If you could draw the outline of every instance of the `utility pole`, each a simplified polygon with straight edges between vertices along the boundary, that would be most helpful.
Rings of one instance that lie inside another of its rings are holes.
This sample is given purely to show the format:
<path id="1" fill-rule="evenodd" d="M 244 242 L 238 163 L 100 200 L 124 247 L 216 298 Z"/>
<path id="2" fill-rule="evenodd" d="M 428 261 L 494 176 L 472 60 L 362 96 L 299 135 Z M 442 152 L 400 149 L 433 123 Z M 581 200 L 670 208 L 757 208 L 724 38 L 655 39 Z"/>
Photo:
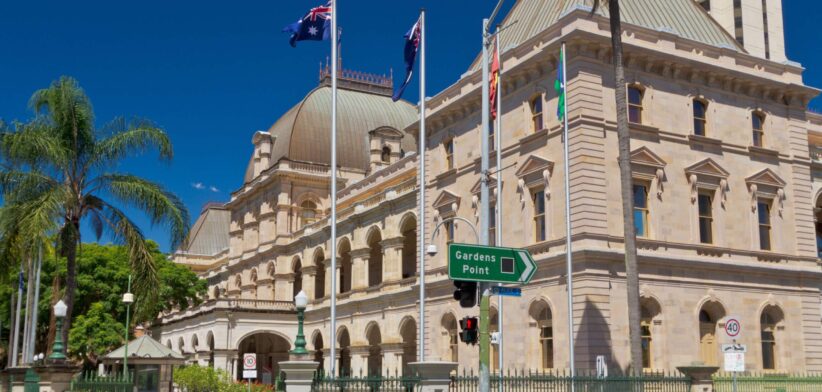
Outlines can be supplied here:
<path id="1" fill-rule="evenodd" d="M 488 178 L 489 166 L 489 151 L 490 95 L 488 57 L 489 36 L 488 31 L 489 19 L 485 18 L 482 23 L 482 56 L 481 60 L 482 84 L 482 101 L 481 164 L 480 180 L 481 184 L 480 198 L 481 202 L 480 225 L 480 245 L 489 245 L 489 205 L 490 207 Z M 488 283 L 482 282 L 478 285 L 481 296 L 480 302 L 479 339 L 480 344 L 479 353 L 480 360 L 479 373 L 479 392 L 490 392 L 490 349 L 489 326 L 490 291 Z"/>

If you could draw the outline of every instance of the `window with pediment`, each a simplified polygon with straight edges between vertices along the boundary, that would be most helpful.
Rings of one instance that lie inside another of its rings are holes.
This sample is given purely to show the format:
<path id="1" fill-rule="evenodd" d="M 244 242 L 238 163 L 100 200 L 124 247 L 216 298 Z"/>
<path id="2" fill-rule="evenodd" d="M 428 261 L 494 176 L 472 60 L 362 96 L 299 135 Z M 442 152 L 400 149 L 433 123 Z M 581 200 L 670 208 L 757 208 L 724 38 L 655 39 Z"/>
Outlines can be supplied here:
<path id="1" fill-rule="evenodd" d="M 548 229 L 550 221 L 548 201 L 550 197 L 550 189 L 549 185 L 554 163 L 536 155 L 530 155 L 516 172 L 518 178 L 517 189 L 521 196 L 521 202 L 525 211 L 526 218 L 530 221 L 532 236 L 526 240 L 532 242 L 539 242 L 546 241 L 550 234 Z M 529 208 L 525 208 L 525 204 L 529 204 Z"/>
<path id="2" fill-rule="evenodd" d="M 694 240 L 702 244 L 710 244 L 719 245 L 717 233 L 718 221 L 718 215 L 725 207 L 728 189 L 728 172 L 708 157 L 686 168 L 685 173 L 691 188 L 692 218 L 694 223 L 692 224 Z"/>
<path id="3" fill-rule="evenodd" d="M 775 219 L 782 216 L 784 206 L 785 194 L 784 189 L 786 182 L 770 169 L 765 169 L 745 179 L 749 189 L 751 200 L 751 209 L 754 215 L 754 234 L 758 249 L 768 251 L 778 249 L 778 239 L 775 235 L 781 229 L 780 224 L 781 219 Z"/>

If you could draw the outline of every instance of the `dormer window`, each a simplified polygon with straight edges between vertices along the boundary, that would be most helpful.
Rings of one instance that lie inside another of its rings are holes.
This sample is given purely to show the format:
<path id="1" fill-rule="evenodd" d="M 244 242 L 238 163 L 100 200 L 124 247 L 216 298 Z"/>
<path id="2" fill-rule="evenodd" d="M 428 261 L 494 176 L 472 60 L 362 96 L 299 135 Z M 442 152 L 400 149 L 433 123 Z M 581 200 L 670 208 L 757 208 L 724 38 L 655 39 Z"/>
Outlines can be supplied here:
<path id="1" fill-rule="evenodd" d="M 390 147 L 386 146 L 384 146 L 382 150 L 381 157 L 381 161 L 384 163 L 390 163 L 391 151 Z"/>

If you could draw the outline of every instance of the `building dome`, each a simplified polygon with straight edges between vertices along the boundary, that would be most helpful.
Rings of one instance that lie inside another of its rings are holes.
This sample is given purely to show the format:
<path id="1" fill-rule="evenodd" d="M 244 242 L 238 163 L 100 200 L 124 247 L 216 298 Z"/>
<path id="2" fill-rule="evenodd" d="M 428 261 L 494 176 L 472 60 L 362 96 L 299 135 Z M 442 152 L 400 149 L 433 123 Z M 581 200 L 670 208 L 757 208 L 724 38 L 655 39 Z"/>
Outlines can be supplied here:
<path id="1" fill-rule="evenodd" d="M 368 171 L 370 157 L 369 132 L 376 129 L 387 127 L 402 131 L 417 118 L 417 108 L 406 101 L 393 102 L 390 96 L 390 87 L 386 90 L 385 82 L 381 85 L 362 83 L 355 85 L 349 80 L 341 79 L 339 83 L 337 109 L 337 162 L 339 166 Z M 274 165 L 282 159 L 330 165 L 330 146 L 331 88 L 326 79 L 300 102 L 285 113 L 268 131 L 273 141 L 271 148 L 270 165 Z M 401 144 L 403 151 L 414 151 L 416 147 L 415 139 L 409 135 L 404 135 Z"/>

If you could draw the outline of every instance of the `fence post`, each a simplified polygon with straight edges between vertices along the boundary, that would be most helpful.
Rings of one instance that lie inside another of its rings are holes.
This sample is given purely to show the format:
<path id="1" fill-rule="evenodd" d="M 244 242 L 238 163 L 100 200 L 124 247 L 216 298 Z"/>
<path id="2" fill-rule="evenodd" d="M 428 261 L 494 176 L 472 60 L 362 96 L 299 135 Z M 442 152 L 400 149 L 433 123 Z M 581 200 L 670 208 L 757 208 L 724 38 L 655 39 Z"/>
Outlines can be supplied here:
<path id="1" fill-rule="evenodd" d="M 409 363 L 410 368 L 420 377 L 420 392 L 449 392 L 449 387 L 451 379 L 450 376 L 451 372 L 457 369 L 458 364 L 453 362 L 433 361 L 417 362 Z"/>
<path id="2" fill-rule="evenodd" d="M 691 365 L 689 366 L 685 366 L 677 367 L 678 370 L 691 380 L 691 392 L 713 392 L 714 387 L 712 375 L 717 372 L 719 368 L 717 366 L 695 365 Z"/>
<path id="3" fill-rule="evenodd" d="M 286 392 L 310 392 L 315 373 L 320 363 L 312 361 L 294 360 L 292 361 L 287 361 L 279 362 L 279 368 L 285 377 L 285 388 Z"/>

